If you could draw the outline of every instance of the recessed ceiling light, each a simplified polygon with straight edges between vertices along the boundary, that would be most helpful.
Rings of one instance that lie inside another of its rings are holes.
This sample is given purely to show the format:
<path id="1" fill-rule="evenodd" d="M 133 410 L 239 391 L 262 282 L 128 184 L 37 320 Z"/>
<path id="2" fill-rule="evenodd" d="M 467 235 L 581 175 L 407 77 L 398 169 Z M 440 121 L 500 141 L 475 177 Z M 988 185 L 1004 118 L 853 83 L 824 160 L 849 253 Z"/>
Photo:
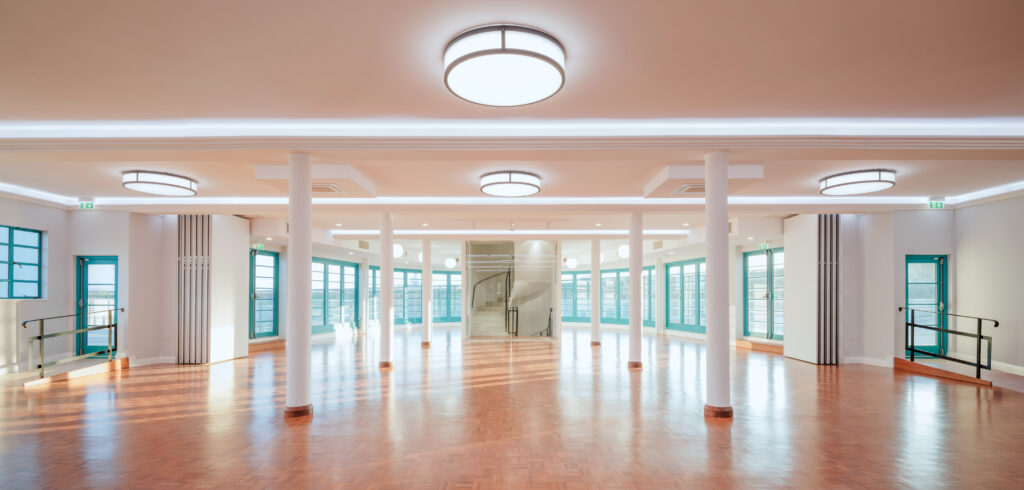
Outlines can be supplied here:
<path id="1" fill-rule="evenodd" d="M 682 223 L 683 228 L 684 227 L 688 227 L 689 225 L 689 223 Z"/>
<path id="2" fill-rule="evenodd" d="M 596 227 L 600 227 L 603 225 L 600 223 L 596 223 L 595 225 Z"/>
<path id="3" fill-rule="evenodd" d="M 529 196 L 540 192 L 540 177 L 533 173 L 518 171 L 500 171 L 484 174 L 480 179 L 480 188 L 483 193 L 490 195 L 501 197 L 520 197 Z"/>
<path id="4" fill-rule="evenodd" d="M 756 239 L 754 238 L 756 237 L 751 236 L 749 236 L 745 238 L 749 241 Z"/>
<path id="5" fill-rule="evenodd" d="M 354 255 L 354 252 L 349 251 L 348 254 L 350 255 Z"/>
<path id="6" fill-rule="evenodd" d="M 674 251 L 671 251 L 667 254 L 672 255 L 676 254 L 675 253 Z"/>
<path id="7" fill-rule="evenodd" d="M 194 196 L 197 192 L 197 182 L 190 178 L 163 172 L 134 170 L 122 172 L 122 186 L 128 189 L 145 193 L 166 196 Z"/>
<path id="8" fill-rule="evenodd" d="M 422 223 L 422 227 L 427 227 L 428 225 L 428 223 Z"/>
<path id="9" fill-rule="evenodd" d="M 861 170 L 842 173 L 826 177 L 820 180 L 819 185 L 820 193 L 824 195 L 852 195 L 876 192 L 890 188 L 895 185 L 895 171 L 883 169 L 873 169 L 869 170 Z"/>
<path id="10" fill-rule="evenodd" d="M 266 241 L 273 241 L 273 237 L 268 236 L 267 238 L 266 236 Z"/>
<path id="11" fill-rule="evenodd" d="M 509 107 L 530 104 L 549 98 L 560 90 L 564 84 L 565 53 L 560 43 L 553 37 L 537 29 L 513 25 L 492 25 L 471 29 L 455 37 L 445 48 L 443 60 L 445 85 L 455 95 L 468 101 L 483 105 Z"/>
<path id="12" fill-rule="evenodd" d="M 336 223 L 335 225 L 336 227 L 340 227 L 343 225 L 340 223 Z"/>

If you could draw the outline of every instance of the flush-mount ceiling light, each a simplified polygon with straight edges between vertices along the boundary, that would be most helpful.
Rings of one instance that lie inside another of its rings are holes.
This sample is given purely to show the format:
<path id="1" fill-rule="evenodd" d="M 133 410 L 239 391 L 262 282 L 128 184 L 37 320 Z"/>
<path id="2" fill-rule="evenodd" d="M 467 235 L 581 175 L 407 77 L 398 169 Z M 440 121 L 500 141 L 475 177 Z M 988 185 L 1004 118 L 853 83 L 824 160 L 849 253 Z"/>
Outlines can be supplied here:
<path id="1" fill-rule="evenodd" d="M 578 265 L 578 260 L 574 258 L 570 257 L 565 259 L 565 264 L 568 269 L 575 269 Z"/>
<path id="2" fill-rule="evenodd" d="M 623 259 L 625 259 L 629 257 L 629 248 L 627 244 L 623 244 L 618 247 L 617 252 L 618 256 Z"/>
<path id="3" fill-rule="evenodd" d="M 444 53 L 444 81 L 449 90 L 457 96 L 468 101 L 483 105 L 507 107 L 525 105 L 545 100 L 559 91 L 564 84 L 565 53 L 561 44 L 553 37 L 537 29 L 513 25 L 492 25 L 472 29 L 457 36 L 446 46 Z"/>
<path id="4" fill-rule="evenodd" d="M 480 188 L 483 193 L 500 197 L 520 197 L 529 196 L 540 192 L 540 177 L 533 173 L 518 171 L 499 171 L 485 174 L 480 178 Z"/>
<path id="5" fill-rule="evenodd" d="M 405 255 L 405 250 L 403 246 L 399 244 L 393 244 L 393 257 L 395 258 L 399 258 Z"/>
<path id="6" fill-rule="evenodd" d="M 194 196 L 197 192 L 197 182 L 190 178 L 162 172 L 134 170 L 122 172 L 122 186 L 128 189 L 144 193 L 168 196 Z"/>
<path id="7" fill-rule="evenodd" d="M 444 264 L 446 268 L 450 269 L 454 269 L 457 265 L 459 261 L 455 258 L 449 257 L 444 260 Z"/>
<path id="8" fill-rule="evenodd" d="M 846 172 L 826 177 L 820 180 L 820 193 L 824 195 L 854 195 L 875 192 L 890 188 L 895 185 L 895 171 L 883 169 L 871 169 Z"/>
<path id="9" fill-rule="evenodd" d="M 419 252 L 417 257 L 419 262 L 422 263 L 423 261 L 423 251 Z"/>

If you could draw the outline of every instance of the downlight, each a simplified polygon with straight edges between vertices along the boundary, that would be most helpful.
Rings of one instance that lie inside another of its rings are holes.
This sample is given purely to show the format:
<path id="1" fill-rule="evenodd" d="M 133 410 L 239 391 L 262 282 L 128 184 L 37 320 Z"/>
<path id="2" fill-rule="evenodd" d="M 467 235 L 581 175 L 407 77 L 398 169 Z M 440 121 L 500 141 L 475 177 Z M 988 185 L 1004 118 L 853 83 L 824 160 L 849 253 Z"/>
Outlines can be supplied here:
<path id="1" fill-rule="evenodd" d="M 163 172 L 134 170 L 122 172 L 122 186 L 130 190 L 151 194 L 166 196 L 195 196 L 198 188 L 196 181 L 187 177 Z"/>
<path id="2" fill-rule="evenodd" d="M 506 107 L 526 105 L 544 100 L 552 96 L 563 87 L 565 79 L 565 54 L 562 46 L 553 36 L 533 28 L 514 25 L 492 25 L 472 29 L 456 36 L 445 48 L 443 60 L 445 84 L 452 93 L 465 100 L 482 105 Z"/>
<path id="3" fill-rule="evenodd" d="M 841 196 L 871 193 L 891 188 L 895 185 L 895 171 L 883 169 L 871 169 L 854 171 L 837 174 L 821 179 L 819 185 L 821 195 Z"/>
<path id="4" fill-rule="evenodd" d="M 541 189 L 540 185 L 541 181 L 540 177 L 533 173 L 518 171 L 500 171 L 486 174 L 480 177 L 480 188 L 483 193 L 494 196 L 501 197 L 523 197 L 533 195 L 539 193 Z"/>

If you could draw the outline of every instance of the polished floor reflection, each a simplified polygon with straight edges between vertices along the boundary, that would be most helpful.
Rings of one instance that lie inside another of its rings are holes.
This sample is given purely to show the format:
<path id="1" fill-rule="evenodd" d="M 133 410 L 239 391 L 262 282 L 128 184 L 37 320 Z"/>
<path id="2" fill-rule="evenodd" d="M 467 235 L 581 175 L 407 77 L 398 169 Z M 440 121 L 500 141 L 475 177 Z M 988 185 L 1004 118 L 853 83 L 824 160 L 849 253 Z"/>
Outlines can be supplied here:
<path id="1" fill-rule="evenodd" d="M 704 390 L 704 345 L 675 337 L 644 337 L 644 371 L 626 370 L 628 336 L 624 331 L 605 331 L 600 348 L 592 348 L 588 331 L 567 329 L 561 342 L 462 342 L 457 329 L 437 329 L 430 350 L 421 349 L 418 332 L 399 329 L 393 346 L 394 370 L 379 372 L 373 336 L 342 335 L 335 343 L 315 344 L 313 350 L 314 416 L 309 420 L 283 419 L 285 351 L 260 352 L 249 358 L 203 367 L 153 366 L 78 380 L 41 389 L 2 388 L 0 395 L 0 488 L 111 486 L 154 487 L 184 485 L 195 486 L 444 488 L 448 487 L 669 488 L 697 485 L 719 488 L 761 486 L 834 487 L 956 487 L 1021 488 L 1024 484 L 1024 394 L 904 374 L 872 366 L 819 367 L 766 353 L 736 350 L 733 361 L 734 422 L 706 422 L 702 415 Z"/>

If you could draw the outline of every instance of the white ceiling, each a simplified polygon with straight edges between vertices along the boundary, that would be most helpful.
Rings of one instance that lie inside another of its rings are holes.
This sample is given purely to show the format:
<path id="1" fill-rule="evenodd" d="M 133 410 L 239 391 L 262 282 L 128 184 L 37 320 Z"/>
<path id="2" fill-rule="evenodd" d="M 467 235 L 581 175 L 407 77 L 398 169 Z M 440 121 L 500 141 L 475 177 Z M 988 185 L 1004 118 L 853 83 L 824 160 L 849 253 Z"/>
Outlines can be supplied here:
<path id="1" fill-rule="evenodd" d="M 178 0 L 61 2 L 3 0 L 0 21 L 0 119 L 339 118 L 613 118 L 748 117 L 964 117 L 1024 114 L 1024 4 L 1018 0 L 925 0 L 834 2 L 807 0 L 740 0 L 709 2 L 596 2 L 592 0 L 463 0 L 350 2 L 327 0 L 232 0 L 228 1 Z M 567 53 L 565 89 L 545 103 L 511 109 L 476 106 L 448 94 L 441 80 L 441 55 L 447 40 L 469 27 L 493 23 L 520 23 L 544 29 L 562 41 Z"/>

